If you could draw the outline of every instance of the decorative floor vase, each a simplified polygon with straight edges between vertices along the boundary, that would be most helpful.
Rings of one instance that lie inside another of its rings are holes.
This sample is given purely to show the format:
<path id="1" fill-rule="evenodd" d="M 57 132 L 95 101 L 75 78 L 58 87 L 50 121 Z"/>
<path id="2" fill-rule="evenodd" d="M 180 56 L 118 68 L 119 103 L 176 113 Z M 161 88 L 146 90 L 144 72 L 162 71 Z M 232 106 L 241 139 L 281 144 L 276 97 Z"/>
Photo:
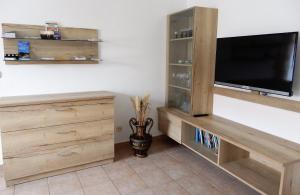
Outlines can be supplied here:
<path id="1" fill-rule="evenodd" d="M 152 136 L 150 133 L 150 131 L 153 125 L 153 121 L 151 118 L 147 118 L 145 124 L 143 125 L 139 125 L 138 121 L 134 118 L 131 118 L 129 122 L 131 128 L 133 133 L 130 136 L 130 143 L 133 149 L 135 156 L 143 158 L 147 156 L 147 153 L 151 145 L 152 141 Z M 147 131 L 147 127 L 149 127 L 148 129 L 148 133 Z"/>

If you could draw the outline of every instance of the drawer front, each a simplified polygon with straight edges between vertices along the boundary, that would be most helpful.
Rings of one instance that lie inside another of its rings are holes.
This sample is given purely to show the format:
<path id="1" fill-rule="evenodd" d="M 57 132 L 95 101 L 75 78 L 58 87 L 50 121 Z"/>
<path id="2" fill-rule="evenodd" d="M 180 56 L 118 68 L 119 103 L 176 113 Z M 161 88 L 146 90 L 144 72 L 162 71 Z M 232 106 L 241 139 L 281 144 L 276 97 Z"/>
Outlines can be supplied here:
<path id="1" fill-rule="evenodd" d="M 78 143 L 95 141 L 96 140 L 109 139 L 113 139 L 114 127 L 114 122 L 111 118 L 106 120 L 89 122 L 78 123 L 41 128 L 33 129 L 29 130 L 6 132 L 2 133 L 3 156 L 8 158 L 18 154 L 22 154 L 33 153 L 46 150 L 50 150 L 64 147 Z"/>
<path id="2" fill-rule="evenodd" d="M 0 123 L 1 131 L 3 132 L 20 130 L 36 128 L 58 125 L 81 122 L 94 121 L 113 117 L 113 99 L 104 100 L 83 101 L 63 103 L 59 103 L 36 105 L 30 105 L 26 106 L 10 107 L 0 108 Z"/>
<path id="3" fill-rule="evenodd" d="M 164 112 L 159 111 L 158 114 L 159 119 L 158 122 L 159 130 L 161 131 L 179 143 L 181 143 L 181 120 L 177 117 L 171 114 Z"/>
<path id="4" fill-rule="evenodd" d="M 114 157 L 114 142 L 112 138 L 105 140 L 77 145 L 71 146 L 61 149 L 52 150 L 42 154 L 34 156 L 30 155 L 23 155 L 17 156 L 13 158 L 4 158 L 4 171 L 6 180 L 11 180 L 35 175 L 37 174 L 50 172 L 56 170 L 62 169 L 85 164 L 112 158 Z"/>

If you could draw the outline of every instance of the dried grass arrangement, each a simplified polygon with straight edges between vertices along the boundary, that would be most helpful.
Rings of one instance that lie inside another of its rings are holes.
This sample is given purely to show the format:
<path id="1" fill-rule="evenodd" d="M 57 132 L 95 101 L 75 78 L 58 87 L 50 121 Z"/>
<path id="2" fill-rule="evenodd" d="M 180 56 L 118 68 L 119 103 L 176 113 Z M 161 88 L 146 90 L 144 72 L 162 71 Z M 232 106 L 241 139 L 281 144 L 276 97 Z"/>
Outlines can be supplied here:
<path id="1" fill-rule="evenodd" d="M 136 118 L 132 118 L 129 120 L 129 124 L 132 130 L 132 134 L 130 136 L 130 143 L 134 151 L 135 156 L 142 157 L 142 158 L 147 156 L 147 152 L 151 145 L 152 141 L 152 136 L 150 133 L 150 131 L 154 123 L 153 119 L 146 116 L 149 114 L 150 108 L 150 95 L 147 95 L 143 97 L 135 96 L 136 97 L 131 97 L 131 101 L 135 112 Z M 148 132 L 147 130 L 148 127 Z"/>
<path id="2" fill-rule="evenodd" d="M 150 110 L 150 94 L 147 95 L 143 97 L 136 96 L 132 97 L 131 96 L 131 101 L 133 105 L 133 107 L 135 111 L 136 119 L 138 123 L 138 125 L 142 126 L 145 125 L 146 118 Z"/>

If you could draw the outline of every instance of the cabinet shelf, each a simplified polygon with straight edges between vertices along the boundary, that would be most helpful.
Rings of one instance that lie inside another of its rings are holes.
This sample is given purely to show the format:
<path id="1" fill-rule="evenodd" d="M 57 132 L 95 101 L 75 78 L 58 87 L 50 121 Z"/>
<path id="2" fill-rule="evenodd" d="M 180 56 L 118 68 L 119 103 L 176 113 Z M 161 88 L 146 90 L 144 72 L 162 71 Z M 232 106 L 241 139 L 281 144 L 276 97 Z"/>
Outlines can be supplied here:
<path id="1" fill-rule="evenodd" d="M 170 66 L 177 66 L 190 67 L 193 65 L 191 64 L 181 64 L 175 63 L 171 63 Z"/>
<path id="2" fill-rule="evenodd" d="M 170 39 L 171 42 L 178 41 L 192 40 L 194 38 L 192 37 L 187 37 L 183 38 L 178 38 Z"/>
<path id="3" fill-rule="evenodd" d="M 189 91 L 190 93 L 191 89 L 183 87 L 182 87 L 175 85 L 170 85 L 170 84 L 167 86 L 174 88 L 181 89 L 187 91 Z"/>
<path id="4" fill-rule="evenodd" d="M 279 192 L 279 188 L 280 184 L 281 174 L 275 170 L 260 163 L 259 162 L 249 158 L 245 158 L 247 159 L 241 159 L 239 160 L 226 163 L 220 165 L 221 167 L 231 174 L 239 178 L 245 183 L 251 187 L 261 192 L 261 193 L 274 194 L 278 194 Z"/>
<path id="5" fill-rule="evenodd" d="M 2 39 L 7 40 L 32 40 L 47 41 L 66 41 L 77 42 L 75 41 L 82 42 L 103 42 L 103 40 L 86 39 L 61 39 L 57 40 L 51 39 L 43 39 L 36 37 L 20 37 L 12 38 L 2 37 Z"/>
<path id="6" fill-rule="evenodd" d="M 199 143 L 197 143 L 194 141 L 183 141 L 183 143 L 182 144 L 196 153 L 200 155 L 206 159 L 214 163 L 215 164 L 217 164 L 217 160 L 218 156 L 214 151 L 206 147 Z"/>

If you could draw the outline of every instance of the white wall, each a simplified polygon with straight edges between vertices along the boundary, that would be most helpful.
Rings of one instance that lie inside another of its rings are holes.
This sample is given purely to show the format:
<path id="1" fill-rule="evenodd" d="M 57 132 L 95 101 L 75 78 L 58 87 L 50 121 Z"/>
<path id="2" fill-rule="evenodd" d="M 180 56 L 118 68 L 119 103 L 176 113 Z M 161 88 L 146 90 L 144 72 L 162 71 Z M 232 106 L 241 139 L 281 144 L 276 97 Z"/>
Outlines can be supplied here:
<path id="1" fill-rule="evenodd" d="M 116 104 L 116 126 L 123 126 L 123 131 L 116 134 L 116 142 L 128 141 L 129 133 L 128 119 L 134 115 L 128 96 L 143 95 L 149 92 L 152 96 L 152 110 L 150 115 L 155 118 L 156 123 L 153 129 L 153 134 L 157 135 L 156 107 L 164 104 L 165 84 L 165 44 L 166 14 L 186 8 L 186 0 L 124 0 L 74 0 L 70 1 L 54 0 L 49 1 L 31 0 L 24 1 L 16 0 L 10 0 L 0 2 L 0 23 L 17 23 L 42 25 L 46 21 L 52 20 L 57 21 L 64 26 L 94 28 L 101 30 L 101 37 L 105 42 L 101 46 L 102 57 L 104 61 L 97 65 L 32 65 L 18 66 L 4 65 L 3 61 L 0 61 L 0 70 L 3 76 L 0 80 L 0 96 L 38 94 L 101 90 L 109 90 L 117 93 Z M 1 57 L 3 54 L 3 44 L 1 40 L 0 45 Z"/>
<path id="2" fill-rule="evenodd" d="M 294 31 L 300 31 L 300 0 L 294 0 L 223 0 L 188 0 L 188 6 L 200 6 L 215 7 L 219 9 L 218 37 L 271 33 Z M 300 129 L 299 125 L 300 117 L 299 113 L 292 112 L 261 105 L 221 96 L 215 94 L 214 107 L 214 113 L 216 114 L 244 124 L 293 141 L 300 143 Z M 300 100 L 300 49 L 298 49 L 297 66 L 296 70 L 294 90 L 295 94 L 292 99 Z"/>

